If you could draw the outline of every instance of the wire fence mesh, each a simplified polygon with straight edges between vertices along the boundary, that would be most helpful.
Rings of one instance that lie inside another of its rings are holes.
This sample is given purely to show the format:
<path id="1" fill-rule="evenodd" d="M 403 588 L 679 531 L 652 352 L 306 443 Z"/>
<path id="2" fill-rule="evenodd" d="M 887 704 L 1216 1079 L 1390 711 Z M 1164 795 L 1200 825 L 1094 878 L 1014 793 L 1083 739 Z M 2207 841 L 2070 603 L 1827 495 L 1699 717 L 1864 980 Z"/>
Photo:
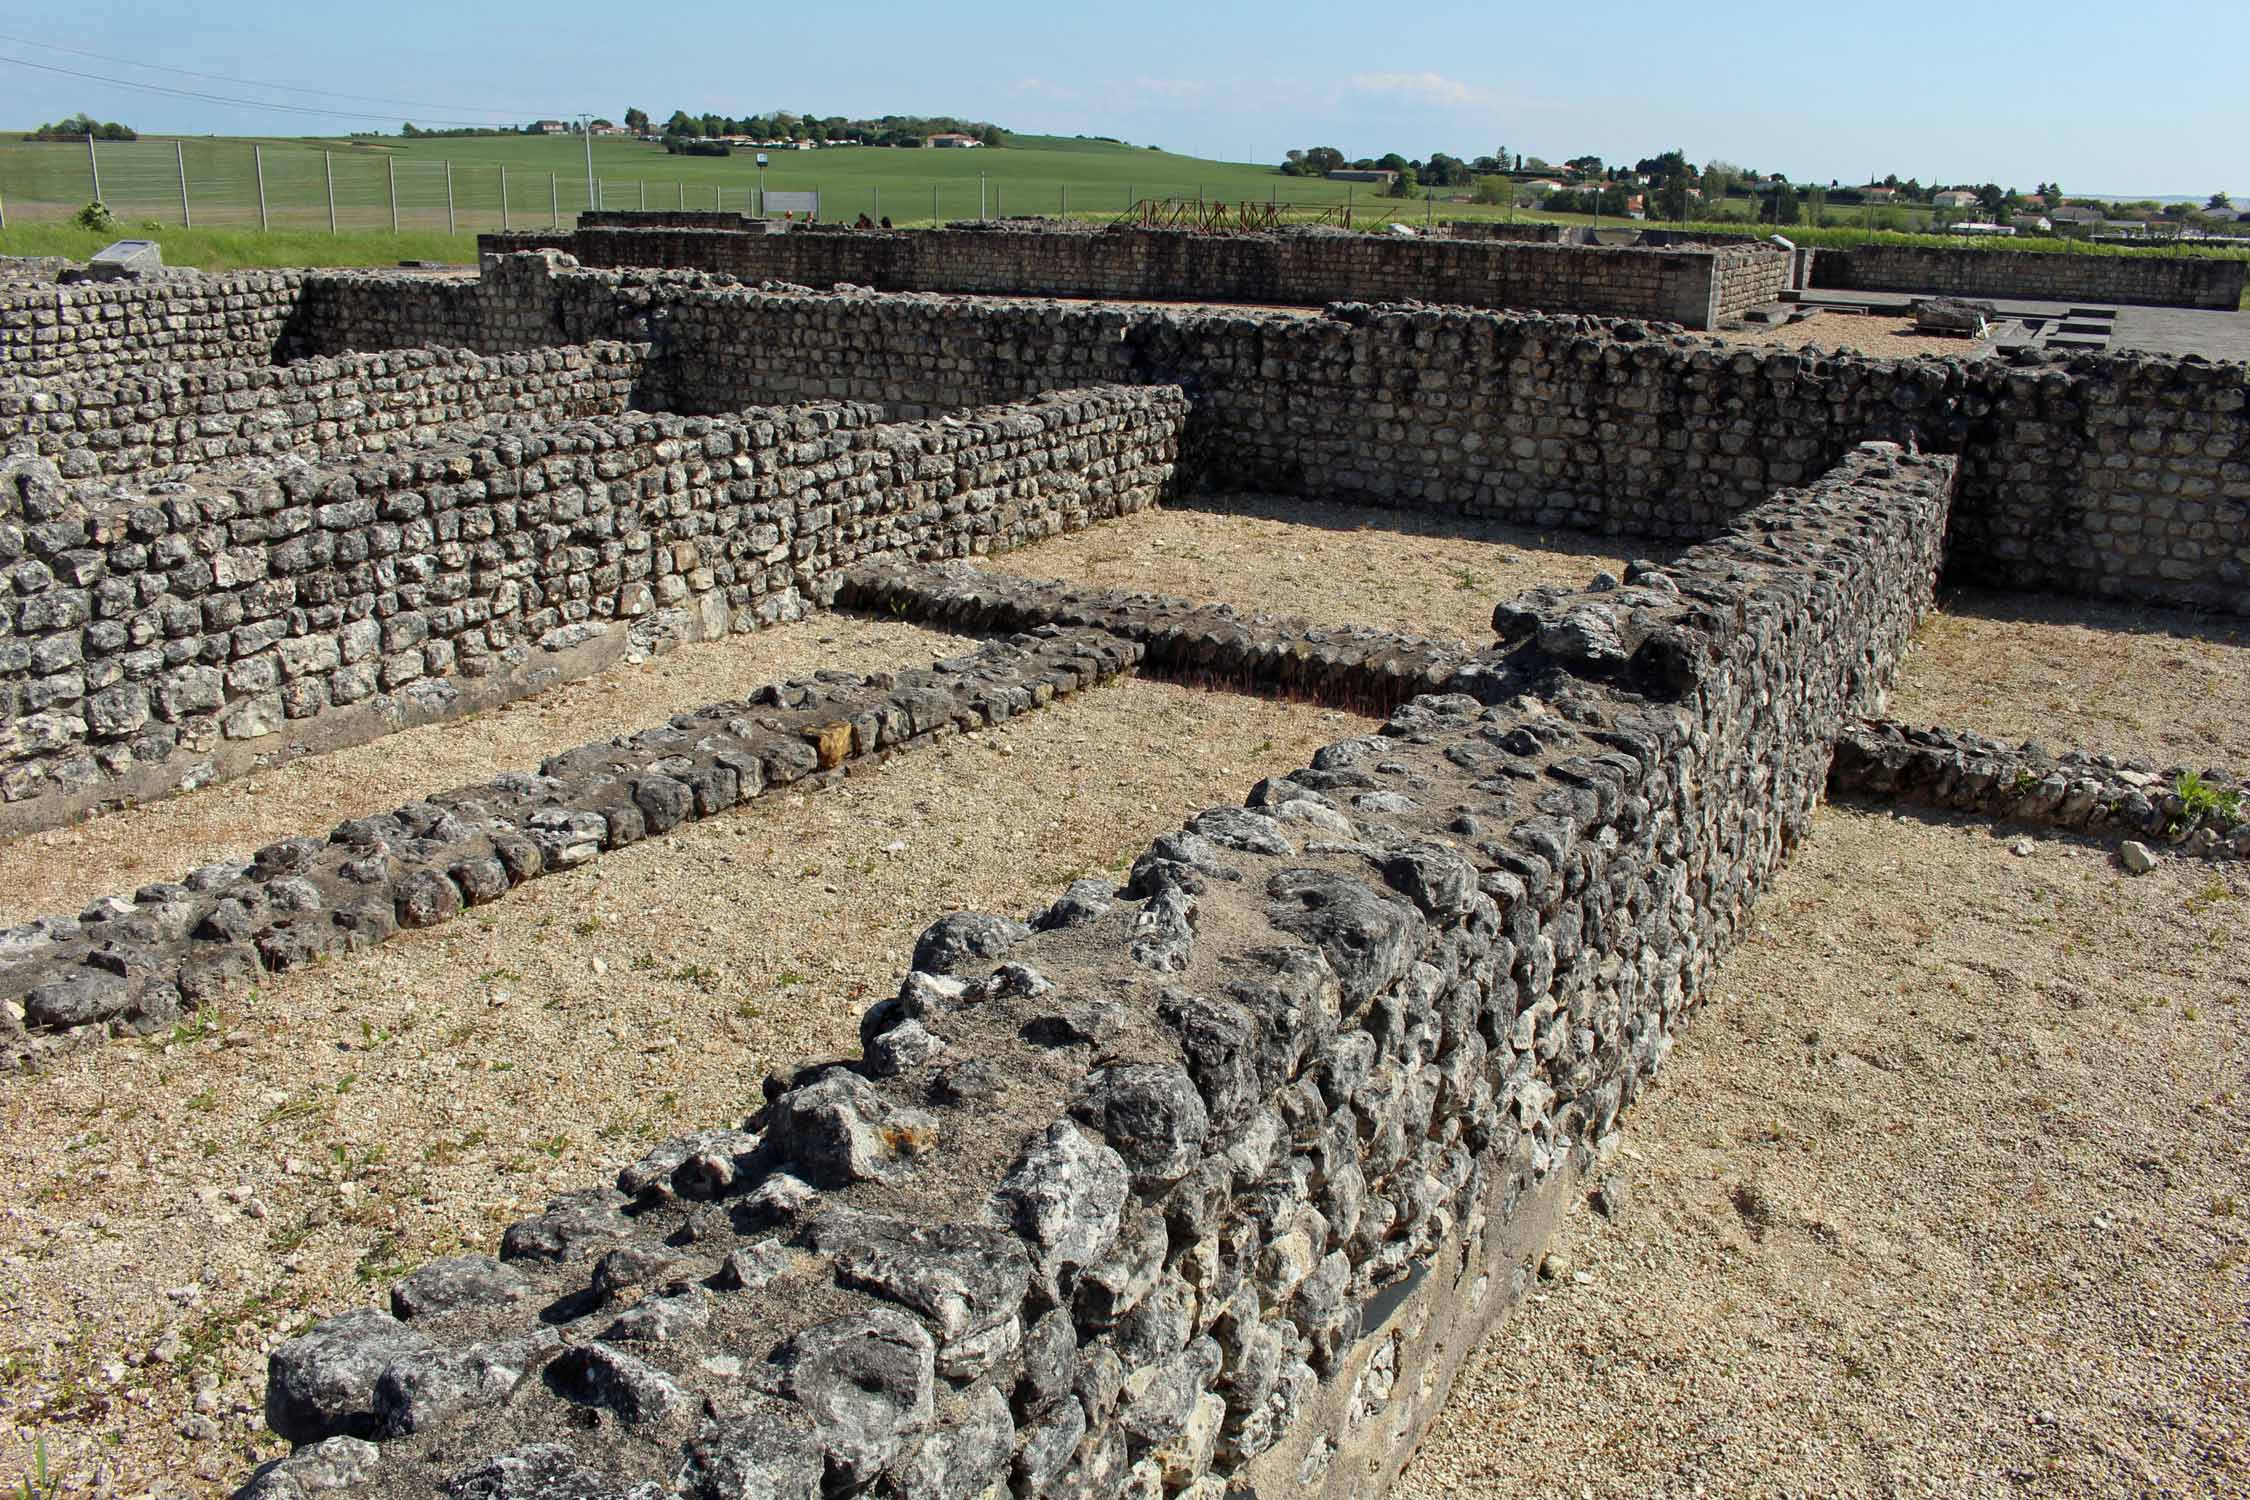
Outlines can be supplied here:
<path id="1" fill-rule="evenodd" d="M 20 143 L 0 145 L 0 224 L 62 223 L 98 199 L 125 230 L 190 224 L 208 228 L 472 233 L 571 227 L 585 208 L 760 212 L 760 172 L 745 158 L 719 182 L 703 167 L 698 178 L 598 174 L 591 189 L 585 172 L 401 156 L 375 147 L 227 140 Z M 1142 199 L 1197 199 L 1206 189 L 1195 181 L 1022 178 L 984 182 L 956 175 L 924 182 L 823 181 L 819 169 L 793 161 L 773 174 L 772 189 L 818 190 L 824 220 L 892 219 L 897 225 L 1034 215 L 1106 220 L 1124 216 Z M 1398 213 L 1417 214 L 1420 204 L 1401 204 Z"/>

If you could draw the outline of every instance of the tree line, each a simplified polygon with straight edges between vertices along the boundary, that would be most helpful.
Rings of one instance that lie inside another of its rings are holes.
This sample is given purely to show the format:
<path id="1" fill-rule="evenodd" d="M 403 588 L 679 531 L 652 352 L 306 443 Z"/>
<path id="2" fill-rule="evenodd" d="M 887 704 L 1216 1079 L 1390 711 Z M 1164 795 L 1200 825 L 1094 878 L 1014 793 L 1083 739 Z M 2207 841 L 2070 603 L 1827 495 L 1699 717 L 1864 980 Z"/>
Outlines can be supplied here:
<path id="1" fill-rule="evenodd" d="M 24 139 L 32 141 L 81 141 L 90 136 L 98 141 L 132 141 L 138 139 L 137 131 L 115 121 L 98 121 L 84 111 L 59 121 L 43 124 L 36 130 L 25 134 Z"/>

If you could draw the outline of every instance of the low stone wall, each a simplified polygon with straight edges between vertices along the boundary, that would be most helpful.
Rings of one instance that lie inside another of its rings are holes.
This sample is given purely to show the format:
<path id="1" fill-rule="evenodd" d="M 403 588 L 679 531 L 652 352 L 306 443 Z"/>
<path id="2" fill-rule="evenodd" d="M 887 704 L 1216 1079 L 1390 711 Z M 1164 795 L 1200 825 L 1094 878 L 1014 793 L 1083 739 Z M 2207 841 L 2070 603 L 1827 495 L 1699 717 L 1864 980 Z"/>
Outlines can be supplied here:
<path id="1" fill-rule="evenodd" d="M 1342 300 L 1398 300 L 1651 318 L 1703 329 L 1713 326 L 1715 306 L 1740 301 L 1739 280 L 1762 286 L 1787 258 L 1757 247 L 1663 250 L 1331 233 L 1220 235 L 1129 229 L 1094 233 L 959 229 L 884 232 L 802 229 L 784 235 L 667 229 L 592 228 L 577 232 L 479 236 L 484 254 L 560 248 L 588 267 L 694 269 L 824 287 L 843 282 L 882 290 L 1312 305 Z"/>
<path id="2" fill-rule="evenodd" d="M 208 474 L 143 496 L 96 488 L 81 498 L 33 465 L 0 471 L 0 545 L 15 592 L 0 655 L 0 834 L 53 824 L 105 804 L 149 798 L 304 750 L 355 742 L 593 672 L 626 654 L 791 618 L 831 591 L 839 569 L 880 557 L 943 558 L 997 551 L 1156 503 L 1172 482 L 1185 407 L 1177 389 L 1145 387 L 1053 393 L 952 419 L 884 425 L 877 409 L 842 403 L 699 418 L 631 414 L 325 466 L 290 464 L 232 479 Z"/>
<path id="3" fill-rule="evenodd" d="M 1456 1363 L 1525 1288 L 1555 1198 L 1664 1057 L 1707 976 L 1815 807 L 1835 733 L 1878 696 L 1933 585 L 1951 466 L 1872 448 L 1807 492 L 1775 497 L 1717 541 L 1600 593 L 1539 592 L 1501 608 L 1505 644 L 1393 716 L 1382 735 L 1346 741 L 1156 842 L 1122 890 L 1084 881 L 1031 923 L 957 914 L 925 932 L 902 990 L 863 1017 L 864 1057 L 771 1080 L 758 1114 L 664 1144 L 604 1187 L 569 1195 L 506 1231 L 499 1252 L 439 1261 L 395 1286 L 388 1305 L 333 1317 L 271 1356 L 268 1421 L 300 1446 L 244 1491 L 255 1500 L 473 1493 L 621 1493 L 646 1482 L 686 1497 L 988 1494 L 1380 1497 L 1444 1399 Z"/>
<path id="4" fill-rule="evenodd" d="M 1535 221 L 1514 222 L 1487 220 L 1456 220 L 1444 222 L 1441 226 L 1450 236 L 1457 239 L 1507 241 L 1534 243 L 1562 243 L 1567 234 L 1575 234 L 1560 223 Z"/>
<path id="5" fill-rule="evenodd" d="M 2186 307 L 2234 311 L 2240 307 L 2250 262 L 2186 256 L 2081 254 L 1967 248 L 1869 246 L 1844 250 L 1821 249 L 1811 253 L 1810 285 L 1822 289 L 1941 293 L 1977 297 Z"/>
<path id="6" fill-rule="evenodd" d="M 1097 630 L 1133 642 L 1143 653 L 1142 672 L 1199 685 L 1232 687 L 1383 715 L 1414 696 L 1441 691 L 1473 654 L 1465 645 L 1410 637 L 1364 627 L 1324 627 L 1263 614 L 1245 615 L 1229 606 L 1148 594 L 1103 590 L 991 572 L 961 562 L 936 565 L 879 564 L 845 573 L 834 606 L 961 631 L 991 633 L 1054 627 Z"/>
<path id="7" fill-rule="evenodd" d="M 264 454 L 331 460 L 390 449 L 457 426 L 517 419 L 547 423 L 620 414 L 634 406 L 646 366 L 648 346 L 601 343 L 547 348 L 498 358 L 456 349 L 410 349 L 302 360 L 295 363 L 145 367 L 87 379 L 0 381 L 0 430 L 11 448 L 21 436 L 31 452 L 56 462 L 63 477 L 144 476 Z"/>
<path id="8" fill-rule="evenodd" d="M 762 222 L 748 215 L 719 211 L 657 210 L 587 210 L 577 213 L 575 223 L 580 228 L 630 229 L 637 228 L 668 229 L 712 229 L 740 231 L 753 230 Z"/>
<path id="9" fill-rule="evenodd" d="M 181 1014 L 257 981 L 438 923 L 500 898 L 515 886 L 749 802 L 777 787 L 805 791 L 959 732 L 981 729 L 1119 675 L 1139 658 L 1131 642 L 1096 632 L 1049 630 L 936 663 L 931 669 L 858 677 L 835 673 L 774 685 L 745 701 L 713 704 L 638 734 L 552 756 L 533 774 L 512 772 L 377 816 L 346 821 L 326 837 L 284 839 L 242 863 L 211 866 L 101 902 L 79 916 L 55 915 L 0 932 L 0 1069 L 33 1067 L 91 1037 L 163 1029 Z"/>
<path id="10" fill-rule="evenodd" d="M 268 362 L 283 342 L 307 271 L 285 270 L 206 275 L 175 271 L 147 281 L 0 285 L 0 376 L 92 378 L 151 365 Z"/>
<path id="11" fill-rule="evenodd" d="M 2146 762 L 2124 762 L 2112 756 L 2075 751 L 2052 755 L 2035 745 L 2007 746 L 1970 732 L 1908 726 L 1882 720 L 1854 728 L 1839 739 L 1829 784 L 1835 795 L 1976 814 L 2004 823 L 2053 828 L 2100 837 L 2131 837 L 2201 855 L 2250 858 L 2250 779 L 2176 767 L 2164 772 Z"/>

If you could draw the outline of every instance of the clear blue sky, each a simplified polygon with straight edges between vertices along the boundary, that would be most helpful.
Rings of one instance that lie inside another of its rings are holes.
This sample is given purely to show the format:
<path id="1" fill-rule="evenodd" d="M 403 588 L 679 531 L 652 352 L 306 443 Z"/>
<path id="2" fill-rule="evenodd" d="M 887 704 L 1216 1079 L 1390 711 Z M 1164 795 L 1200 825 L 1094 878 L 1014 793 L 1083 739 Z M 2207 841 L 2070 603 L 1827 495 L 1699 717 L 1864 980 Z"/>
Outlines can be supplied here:
<path id="1" fill-rule="evenodd" d="M 1256 3 L 1231 6 L 1170 0 L 1071 8 L 1015 0 L 740 7 L 560 0 L 332 7 L 274 0 L 83 0 L 0 18 L 6 36 L 231 77 L 437 105 L 414 109 L 255 90 L 0 40 L 0 56 L 208 93 L 368 113 L 365 118 L 275 113 L 0 65 L 0 124 L 21 128 L 82 109 L 156 132 L 303 134 L 448 118 L 689 111 L 961 114 L 1032 132 L 1104 134 L 1222 159 L 1276 159 L 1284 148 L 1334 144 L 1349 154 L 1520 151 L 1558 160 L 1586 152 L 1626 162 L 1674 147 L 1812 182 L 1883 174 L 2152 194 L 2250 193 L 2250 0 L 1894 0 L 1832 17 L 1825 5 L 1631 0 L 1569 5 Z"/>

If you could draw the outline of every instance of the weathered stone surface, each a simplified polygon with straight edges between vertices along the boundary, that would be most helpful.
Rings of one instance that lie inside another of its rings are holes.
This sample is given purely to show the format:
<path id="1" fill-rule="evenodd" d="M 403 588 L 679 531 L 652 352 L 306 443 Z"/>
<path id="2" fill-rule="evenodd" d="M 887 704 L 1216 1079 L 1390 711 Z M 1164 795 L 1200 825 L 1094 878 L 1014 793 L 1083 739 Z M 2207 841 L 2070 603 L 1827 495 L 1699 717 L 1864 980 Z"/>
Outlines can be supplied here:
<path id="1" fill-rule="evenodd" d="M 798 1401 L 811 1415 L 832 1484 L 844 1489 L 868 1484 L 893 1463 L 913 1437 L 930 1426 L 934 1410 L 935 1344 L 918 1320 L 894 1309 L 880 1308 L 820 1325 L 794 1336 L 776 1352 L 769 1377 L 776 1391 Z"/>
<path id="2" fill-rule="evenodd" d="M 269 1356 L 265 1416 L 274 1431 L 296 1442 L 312 1442 L 337 1435 L 367 1437 L 376 1430 L 375 1387 L 392 1361 L 428 1352 L 432 1346 L 422 1334 L 373 1309 L 362 1309 L 318 1323 L 310 1332 L 286 1343 Z"/>

